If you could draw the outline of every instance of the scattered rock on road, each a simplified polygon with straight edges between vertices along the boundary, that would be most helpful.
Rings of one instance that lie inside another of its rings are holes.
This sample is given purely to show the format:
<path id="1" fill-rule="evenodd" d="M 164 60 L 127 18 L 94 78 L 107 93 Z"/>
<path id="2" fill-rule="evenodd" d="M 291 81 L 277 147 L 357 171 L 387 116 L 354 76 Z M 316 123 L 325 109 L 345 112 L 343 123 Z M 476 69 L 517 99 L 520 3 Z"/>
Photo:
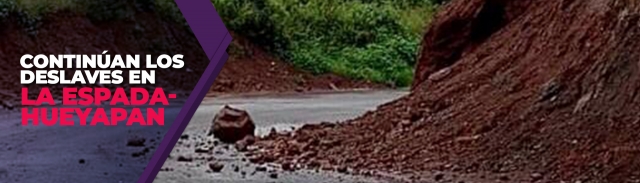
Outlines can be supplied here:
<path id="1" fill-rule="evenodd" d="M 288 162 L 284 162 L 283 164 L 282 162 L 281 168 L 286 171 L 293 171 L 295 170 L 294 166 L 290 163 Z"/>
<path id="2" fill-rule="evenodd" d="M 209 147 L 199 147 L 197 148 L 196 148 L 194 152 L 197 153 L 211 153 L 211 148 Z"/>
<path id="3" fill-rule="evenodd" d="M 216 162 L 210 162 L 212 163 L 208 163 L 210 164 L 208 165 L 211 170 L 211 171 L 216 172 L 220 172 L 224 167 L 224 165 Z"/>
<path id="4" fill-rule="evenodd" d="M 278 174 L 276 173 L 270 173 L 269 176 L 270 178 L 277 179 L 278 178 Z"/>
<path id="5" fill-rule="evenodd" d="M 247 150 L 249 145 L 252 145 L 255 141 L 255 137 L 252 135 L 247 135 L 241 140 L 236 142 L 235 144 L 235 148 L 240 152 L 248 151 Z"/>
<path id="6" fill-rule="evenodd" d="M 336 171 L 342 173 L 346 173 L 348 170 L 349 169 L 345 166 L 340 166 L 336 168 Z"/>
<path id="7" fill-rule="evenodd" d="M 246 111 L 225 106 L 215 117 L 210 132 L 212 134 L 221 141 L 227 143 L 234 143 L 241 140 L 247 136 L 254 136 L 255 125 L 249 115 Z"/>
<path id="8" fill-rule="evenodd" d="M 267 171 L 267 167 L 261 166 L 259 166 L 254 169 L 257 171 L 262 172 L 266 172 Z"/>
<path id="9" fill-rule="evenodd" d="M 183 156 L 179 156 L 177 159 L 177 161 L 182 162 L 192 162 L 193 160 L 193 158 L 191 157 Z"/>
<path id="10" fill-rule="evenodd" d="M 145 146 L 146 139 L 142 137 L 136 136 L 132 136 L 134 137 L 130 137 L 127 142 L 127 146 L 136 147 L 141 147 Z"/>

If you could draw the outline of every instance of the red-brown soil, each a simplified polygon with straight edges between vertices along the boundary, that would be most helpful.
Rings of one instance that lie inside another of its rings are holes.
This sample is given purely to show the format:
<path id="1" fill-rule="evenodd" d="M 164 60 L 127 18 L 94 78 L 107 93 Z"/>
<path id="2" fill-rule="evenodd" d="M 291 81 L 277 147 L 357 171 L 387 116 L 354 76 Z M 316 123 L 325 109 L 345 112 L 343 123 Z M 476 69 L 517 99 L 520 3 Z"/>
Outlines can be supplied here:
<path id="1" fill-rule="evenodd" d="M 352 80 L 331 74 L 315 75 L 310 73 L 296 68 L 289 63 L 283 61 L 237 35 L 233 35 L 234 39 L 230 48 L 230 57 L 214 82 L 211 90 L 214 94 L 227 93 L 244 93 L 267 92 L 295 92 L 326 90 L 344 90 L 353 89 L 380 88 L 383 86 L 369 82 Z"/>
<path id="2" fill-rule="evenodd" d="M 11 16 L 6 20 L 2 21 L 3 26 L 0 30 L 0 74 L 4 77 L 0 78 L 0 100 L 11 103 L 15 105 L 19 103 L 20 97 L 20 71 L 22 67 L 19 63 L 20 57 L 25 54 L 99 54 L 108 49 L 108 54 L 151 54 L 155 56 L 162 54 L 184 54 L 185 67 L 181 69 L 156 69 L 156 84 L 152 86 L 145 85 L 144 87 L 153 87 L 160 86 L 176 92 L 185 91 L 191 91 L 200 77 L 209 62 L 194 36 L 184 25 L 170 21 L 166 21 L 160 16 L 152 12 L 144 13 L 137 13 L 134 18 L 123 20 L 117 20 L 106 22 L 93 22 L 83 14 L 76 13 L 69 11 L 60 11 L 43 16 L 42 24 L 36 28 L 37 34 L 29 34 L 25 25 L 20 24 L 17 16 Z M 46 87 L 51 87 L 55 97 L 60 95 L 62 85 L 46 85 Z M 35 92 L 29 94 L 38 95 L 34 90 L 45 87 L 44 85 L 28 85 Z M 67 78 L 72 78 L 73 72 L 67 71 Z M 105 85 L 99 87 L 116 87 L 116 85 Z M 122 74 L 126 81 L 128 75 Z"/>
<path id="3" fill-rule="evenodd" d="M 292 133 L 272 134 L 257 142 L 264 148 L 263 160 L 283 163 L 290 162 L 312 166 L 342 166 L 354 169 L 380 170 L 419 177 L 434 171 L 448 171 L 460 174 L 473 174 L 498 175 L 503 182 L 609 182 L 613 183 L 636 182 L 640 181 L 640 94 L 640 1 L 618 0 L 594 0 L 588 1 L 566 0 L 455 0 L 443 8 L 425 35 L 413 90 L 410 95 L 385 105 L 356 119 L 337 124 L 308 125 Z"/>

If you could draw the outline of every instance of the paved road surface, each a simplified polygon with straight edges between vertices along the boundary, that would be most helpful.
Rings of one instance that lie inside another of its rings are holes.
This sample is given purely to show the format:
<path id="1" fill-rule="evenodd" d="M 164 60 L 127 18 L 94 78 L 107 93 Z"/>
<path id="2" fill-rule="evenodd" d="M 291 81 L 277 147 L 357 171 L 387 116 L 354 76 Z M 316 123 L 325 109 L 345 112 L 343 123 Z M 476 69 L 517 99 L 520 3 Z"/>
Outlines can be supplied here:
<path id="1" fill-rule="evenodd" d="M 165 107 L 165 126 L 158 126 L 148 127 L 119 125 L 115 127 L 95 126 L 96 127 L 82 126 L 63 127 L 59 126 L 46 127 L 42 125 L 38 126 L 22 126 L 19 112 L 0 111 L 0 183 L 16 182 L 25 183 L 64 182 L 75 182 L 122 183 L 135 182 L 142 173 L 157 146 L 176 117 L 183 103 L 177 102 L 172 102 L 172 106 Z M 127 140 L 133 136 L 143 137 L 147 139 L 144 147 L 126 147 Z M 132 156 L 138 152 L 140 156 Z"/>
<path id="2" fill-rule="evenodd" d="M 304 182 L 308 183 L 319 182 L 386 182 L 390 180 L 376 180 L 372 178 L 356 177 L 332 173 L 317 173 L 305 171 L 287 172 L 278 171 L 275 167 L 269 167 L 269 171 L 276 171 L 278 179 L 269 178 L 269 172 L 255 171 L 256 166 L 243 161 L 241 156 L 236 153 L 233 147 L 222 145 L 216 146 L 214 150 L 214 157 L 226 166 L 221 173 L 208 173 L 206 155 L 194 153 L 195 148 L 211 141 L 205 136 L 215 114 L 225 105 L 247 110 L 256 123 L 258 135 L 265 135 L 272 127 L 281 130 L 289 130 L 293 127 L 298 127 L 306 123 L 316 123 L 324 121 L 334 122 L 353 118 L 360 115 L 369 110 L 373 110 L 377 106 L 406 94 L 404 91 L 367 91 L 365 92 L 331 93 L 319 94 L 304 94 L 227 97 L 208 99 L 203 102 L 192 119 L 184 134 L 189 136 L 179 142 L 156 179 L 155 183 L 181 183 L 185 182 L 194 183 L 217 182 L 221 183 L 268 182 Z M 195 159 L 191 162 L 177 161 L 180 156 Z"/>

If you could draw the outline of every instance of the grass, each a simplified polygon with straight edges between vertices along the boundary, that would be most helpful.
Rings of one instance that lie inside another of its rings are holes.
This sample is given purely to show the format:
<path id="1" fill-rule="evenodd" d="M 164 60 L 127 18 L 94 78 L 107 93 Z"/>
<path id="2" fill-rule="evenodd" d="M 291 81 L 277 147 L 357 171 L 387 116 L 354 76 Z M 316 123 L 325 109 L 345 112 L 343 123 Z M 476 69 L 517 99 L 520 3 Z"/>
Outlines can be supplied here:
<path id="1" fill-rule="evenodd" d="M 416 52 L 422 32 L 439 5 L 431 0 L 211 0 L 218 12 L 223 18 L 228 28 L 277 54 L 281 57 L 299 67 L 319 74 L 330 72 L 351 78 L 367 80 L 399 86 L 406 86 L 411 83 L 413 67 L 415 63 Z"/>

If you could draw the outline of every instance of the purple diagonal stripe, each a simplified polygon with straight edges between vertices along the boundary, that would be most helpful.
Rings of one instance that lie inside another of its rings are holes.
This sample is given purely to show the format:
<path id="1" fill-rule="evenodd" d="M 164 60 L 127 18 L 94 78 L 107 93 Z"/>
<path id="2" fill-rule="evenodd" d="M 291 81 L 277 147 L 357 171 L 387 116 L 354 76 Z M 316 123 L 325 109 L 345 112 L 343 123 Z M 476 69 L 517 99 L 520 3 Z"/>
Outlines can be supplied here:
<path id="1" fill-rule="evenodd" d="M 148 164 L 140 178 L 138 179 L 138 183 L 152 183 L 154 179 L 181 135 L 185 129 L 196 110 L 213 83 L 223 66 L 228 57 L 226 50 L 232 39 L 210 1 L 208 0 L 176 0 L 177 4 L 206 54 L 210 60 L 209 64 L 172 125 Z"/>
<path id="2" fill-rule="evenodd" d="M 175 0 L 185 19 L 191 28 L 201 46 L 209 58 L 213 58 L 216 50 L 227 34 L 229 33 L 210 0 Z M 225 50 L 228 45 L 224 45 Z"/>

